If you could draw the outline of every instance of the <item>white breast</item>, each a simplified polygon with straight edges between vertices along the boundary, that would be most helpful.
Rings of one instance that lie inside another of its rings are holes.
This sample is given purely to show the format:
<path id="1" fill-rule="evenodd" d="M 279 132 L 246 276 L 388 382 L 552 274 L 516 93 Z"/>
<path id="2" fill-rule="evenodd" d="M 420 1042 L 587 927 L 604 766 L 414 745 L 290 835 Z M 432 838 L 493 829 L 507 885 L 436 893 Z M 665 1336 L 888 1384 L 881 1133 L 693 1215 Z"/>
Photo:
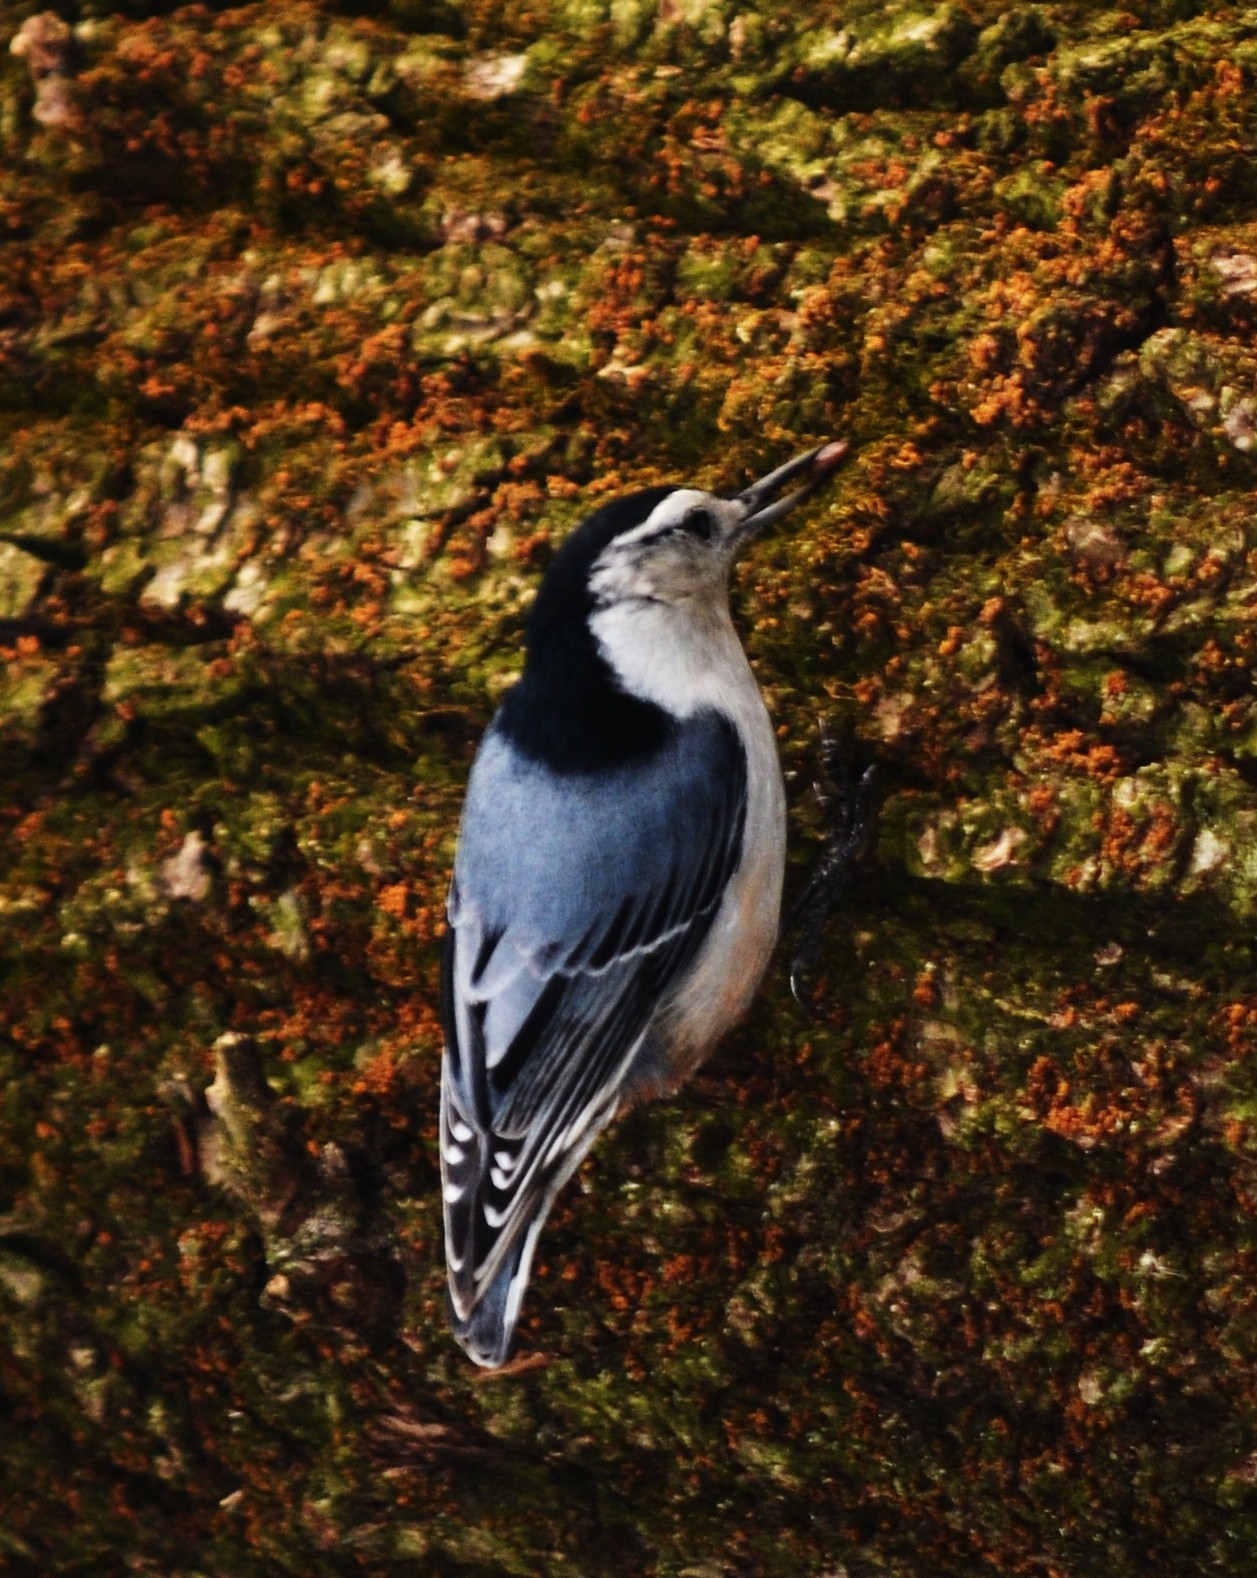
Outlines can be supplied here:
<path id="1" fill-rule="evenodd" d="M 670 1045 L 677 1082 L 710 1052 L 717 1040 L 746 1013 L 769 960 L 778 932 L 786 843 L 785 794 L 774 733 L 758 686 L 722 598 L 677 604 L 637 601 L 617 603 L 594 614 L 590 627 L 624 688 L 682 718 L 709 707 L 727 716 L 737 727 L 747 758 L 748 800 L 741 862 L 731 881 L 708 938 L 682 988 L 665 1009 L 656 1027 Z"/>

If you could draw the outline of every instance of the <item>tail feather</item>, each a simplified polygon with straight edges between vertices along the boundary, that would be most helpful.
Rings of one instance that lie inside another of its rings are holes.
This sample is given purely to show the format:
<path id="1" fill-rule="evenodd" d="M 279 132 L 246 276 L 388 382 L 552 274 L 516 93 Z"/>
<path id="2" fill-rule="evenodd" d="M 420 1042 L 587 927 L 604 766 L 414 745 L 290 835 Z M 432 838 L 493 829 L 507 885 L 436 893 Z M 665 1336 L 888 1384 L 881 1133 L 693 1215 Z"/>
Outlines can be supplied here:
<path id="1" fill-rule="evenodd" d="M 487 1222 L 484 1196 L 494 1177 L 488 1159 L 490 1142 L 459 1115 L 460 1130 L 455 1132 L 451 1113 L 452 1099 L 448 1080 L 442 1080 L 442 1168 L 445 1187 L 445 1220 L 448 1276 L 447 1305 L 453 1334 L 472 1360 L 485 1368 L 498 1368 L 508 1359 L 530 1274 L 537 1241 L 557 1193 L 576 1170 L 617 1108 L 614 1095 L 600 1110 L 585 1110 L 579 1133 L 565 1133 L 566 1148 L 549 1167 L 540 1166 L 533 1181 L 512 1201 L 511 1220 L 500 1231 Z M 477 1267 L 495 1266 L 485 1286 L 478 1286 Z M 488 1248 L 478 1244 L 479 1230 L 487 1230 Z"/>
<path id="2" fill-rule="evenodd" d="M 449 1317 L 455 1338 L 475 1363 L 486 1368 L 497 1368 L 504 1364 L 510 1356 L 523 1297 L 529 1278 L 534 1249 L 541 1225 L 539 1220 L 510 1250 L 491 1281 L 465 1318 L 458 1317 L 452 1298 L 447 1298 Z"/>

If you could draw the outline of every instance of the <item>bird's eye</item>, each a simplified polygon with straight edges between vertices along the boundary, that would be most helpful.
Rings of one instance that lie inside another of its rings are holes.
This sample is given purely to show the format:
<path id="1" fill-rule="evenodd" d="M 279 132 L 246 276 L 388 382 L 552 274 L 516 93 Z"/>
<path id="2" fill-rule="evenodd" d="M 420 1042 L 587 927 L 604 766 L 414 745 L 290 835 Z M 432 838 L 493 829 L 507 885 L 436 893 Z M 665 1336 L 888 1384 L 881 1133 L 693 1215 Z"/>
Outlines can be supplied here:
<path id="1" fill-rule="evenodd" d="M 705 509 L 698 509 L 687 514 L 681 524 L 682 529 L 687 533 L 703 541 L 710 541 L 713 535 L 714 525 L 711 515 Z"/>

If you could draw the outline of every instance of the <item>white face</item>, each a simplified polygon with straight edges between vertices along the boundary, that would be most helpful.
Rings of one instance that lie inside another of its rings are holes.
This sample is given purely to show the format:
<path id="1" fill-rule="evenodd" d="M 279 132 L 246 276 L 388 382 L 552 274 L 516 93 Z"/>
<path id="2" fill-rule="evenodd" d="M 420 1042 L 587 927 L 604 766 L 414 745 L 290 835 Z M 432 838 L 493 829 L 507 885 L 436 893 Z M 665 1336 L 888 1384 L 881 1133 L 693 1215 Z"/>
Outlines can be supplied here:
<path id="1" fill-rule="evenodd" d="M 693 599 L 711 599 L 724 594 L 730 568 L 741 540 L 737 528 L 749 513 L 746 505 L 737 500 L 727 500 L 697 489 L 678 489 L 663 499 L 641 525 L 619 536 L 601 553 L 590 571 L 589 585 L 599 606 L 605 609 L 628 600 L 673 604 Z"/>

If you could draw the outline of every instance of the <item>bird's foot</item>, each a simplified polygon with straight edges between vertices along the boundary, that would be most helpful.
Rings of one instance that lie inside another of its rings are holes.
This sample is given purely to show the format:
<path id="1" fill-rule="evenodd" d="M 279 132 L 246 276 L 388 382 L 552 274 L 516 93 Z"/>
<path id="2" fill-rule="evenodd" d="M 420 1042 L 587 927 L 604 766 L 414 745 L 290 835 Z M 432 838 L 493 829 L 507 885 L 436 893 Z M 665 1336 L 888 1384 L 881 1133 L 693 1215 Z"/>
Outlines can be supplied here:
<path id="1" fill-rule="evenodd" d="M 875 766 L 868 766 L 857 777 L 848 740 L 837 739 L 823 718 L 820 723 L 821 777 L 812 785 L 815 797 L 828 826 L 825 847 L 787 919 L 784 931 L 799 934 L 791 959 L 789 977 L 792 994 L 806 1013 L 814 1010 L 813 995 L 806 982 L 818 963 L 826 923 L 846 891 L 852 874 L 869 847 L 877 817 L 876 791 L 877 775 Z"/>

